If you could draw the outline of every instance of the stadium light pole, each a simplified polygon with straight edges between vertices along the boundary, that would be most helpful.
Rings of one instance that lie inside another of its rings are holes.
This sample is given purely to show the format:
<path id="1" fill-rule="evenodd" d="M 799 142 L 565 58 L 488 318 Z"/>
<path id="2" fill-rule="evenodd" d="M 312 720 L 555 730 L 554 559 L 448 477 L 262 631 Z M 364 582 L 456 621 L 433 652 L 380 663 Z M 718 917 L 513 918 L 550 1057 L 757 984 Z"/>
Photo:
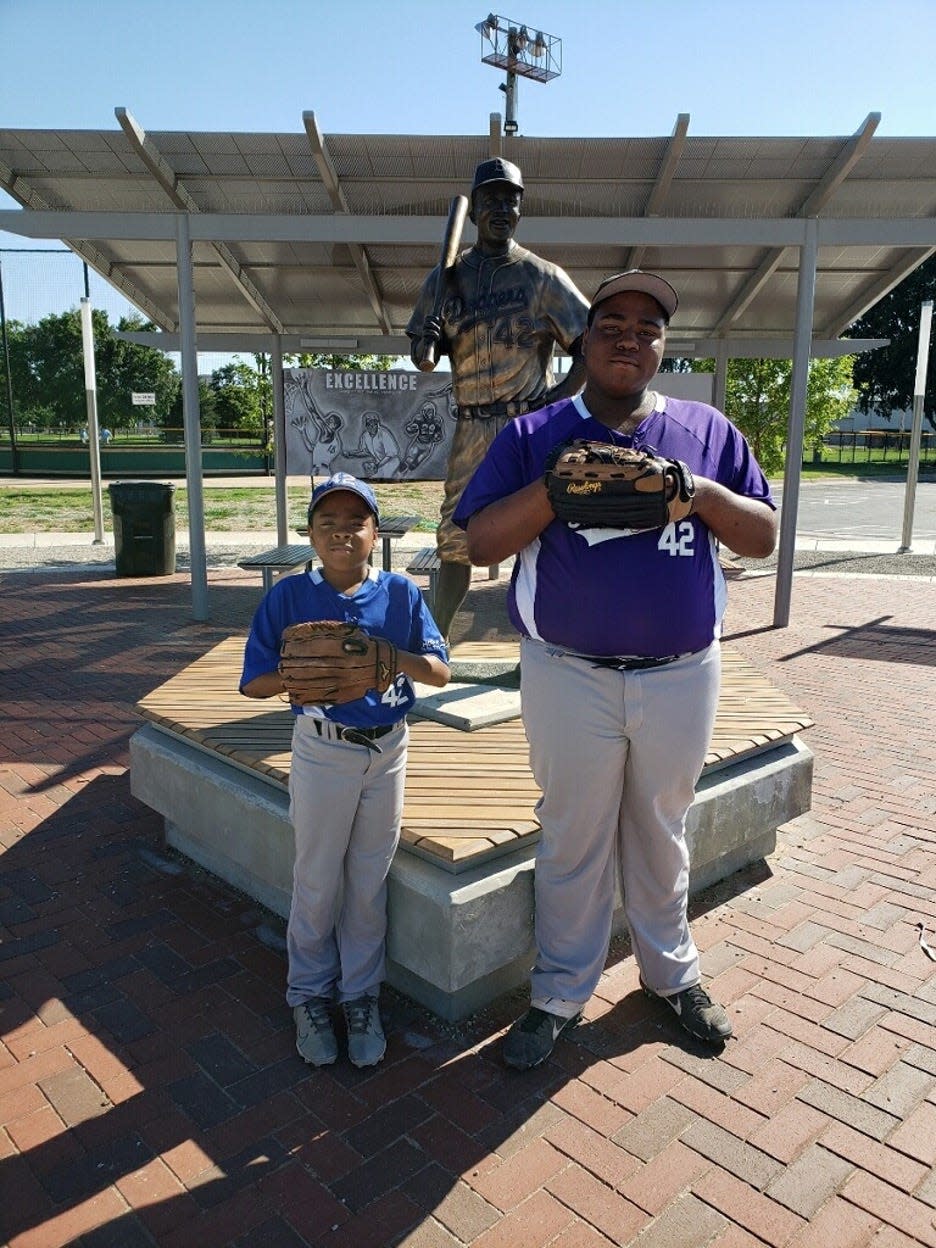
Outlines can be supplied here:
<path id="1" fill-rule="evenodd" d="M 499 86 L 506 96 L 505 107 L 504 132 L 508 137 L 518 133 L 516 109 L 517 75 L 544 83 L 561 74 L 561 39 L 535 29 L 513 19 L 490 13 L 474 27 L 481 34 L 482 50 L 482 62 L 507 71 L 507 80 Z"/>

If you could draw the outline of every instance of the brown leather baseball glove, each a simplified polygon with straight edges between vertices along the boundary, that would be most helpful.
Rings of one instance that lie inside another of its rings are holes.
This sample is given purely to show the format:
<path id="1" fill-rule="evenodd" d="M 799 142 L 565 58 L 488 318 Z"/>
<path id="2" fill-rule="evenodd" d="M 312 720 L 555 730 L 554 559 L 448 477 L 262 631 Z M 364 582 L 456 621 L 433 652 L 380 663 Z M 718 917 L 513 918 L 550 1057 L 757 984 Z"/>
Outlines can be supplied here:
<path id="1" fill-rule="evenodd" d="M 305 621 L 283 630 L 278 668 L 291 703 L 295 705 L 340 704 L 356 700 L 372 689 L 383 694 L 397 676 L 397 652 L 394 644 L 383 638 L 370 636 L 356 625 L 337 621 Z"/>
<path id="2" fill-rule="evenodd" d="M 614 528 L 636 531 L 660 528 L 691 514 L 695 485 L 690 470 L 681 460 L 661 458 L 650 448 L 638 449 L 579 439 L 556 449 L 547 462 L 545 481 L 550 501 L 557 518 L 576 528 Z"/>

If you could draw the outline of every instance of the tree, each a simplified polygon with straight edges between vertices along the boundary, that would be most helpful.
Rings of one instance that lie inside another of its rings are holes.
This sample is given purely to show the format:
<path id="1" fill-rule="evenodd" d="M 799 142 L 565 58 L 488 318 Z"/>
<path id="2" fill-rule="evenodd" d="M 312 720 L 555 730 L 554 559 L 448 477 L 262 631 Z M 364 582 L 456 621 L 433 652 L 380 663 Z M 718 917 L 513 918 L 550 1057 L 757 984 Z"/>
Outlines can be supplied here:
<path id="1" fill-rule="evenodd" d="M 217 404 L 216 395 L 206 379 L 198 378 L 200 428 L 203 444 L 211 444 L 218 427 Z M 183 395 L 181 386 L 174 402 L 166 416 L 157 419 L 156 423 L 163 428 L 164 441 L 184 441 L 184 426 Z"/>
<path id="2" fill-rule="evenodd" d="M 19 369 L 11 357 L 11 369 L 18 419 L 44 430 L 57 426 L 74 430 L 86 424 L 87 414 L 79 311 L 73 309 L 63 314 L 50 314 L 34 324 L 23 326 L 16 354 Z M 96 335 L 102 330 L 101 317 L 106 321 L 106 313 L 91 317 Z"/>
<path id="3" fill-rule="evenodd" d="M 80 311 L 76 309 L 60 314 L 50 314 L 34 324 L 8 323 L 12 384 L 17 421 L 44 429 L 58 426 L 72 430 L 85 427 L 87 416 Z M 161 351 L 118 340 L 104 310 L 92 310 L 98 414 L 102 425 L 122 429 L 137 419 L 140 411 L 132 405 L 132 392 L 155 392 L 157 413 L 168 413 L 178 391 L 180 378 L 171 360 Z M 122 318 L 117 328 L 132 331 L 156 328 L 138 316 Z"/>
<path id="4" fill-rule="evenodd" d="M 920 266 L 867 312 L 850 326 L 847 332 L 850 338 L 889 338 L 891 345 L 858 355 L 853 376 L 858 390 L 858 405 L 863 412 L 877 412 L 889 418 L 893 409 L 904 410 L 912 407 L 918 343 L 921 304 L 926 300 L 936 299 L 936 255 Z M 936 430 L 936 339 L 932 339 L 930 349 L 923 411 L 932 427 Z"/>
<path id="5" fill-rule="evenodd" d="M 291 358 L 296 360 L 296 366 L 303 368 L 319 368 L 346 371 L 388 371 L 393 367 L 397 357 L 386 355 L 355 353 L 345 354 L 312 353 L 301 353 Z"/>
<path id="6" fill-rule="evenodd" d="M 181 378 L 173 362 L 166 353 L 156 348 L 145 347 L 117 338 L 109 326 L 98 347 L 96 342 L 96 371 L 98 375 L 98 407 L 101 420 L 114 428 L 123 428 L 141 419 L 150 419 L 170 410 L 181 391 Z M 117 329 L 122 332 L 144 332 L 156 330 L 156 325 L 134 314 L 120 318 Z M 156 399 L 155 408 L 135 407 L 132 403 L 132 393 L 154 393 Z M 102 388 L 100 379 L 102 375 L 105 383 Z"/>
<path id="7" fill-rule="evenodd" d="M 786 455 L 786 437 L 789 414 L 792 368 L 792 362 L 788 360 L 734 358 L 728 360 L 726 387 L 726 413 L 745 435 L 759 464 L 767 475 L 775 474 L 783 468 Z M 810 360 L 804 426 L 804 447 L 817 453 L 827 432 L 849 413 L 853 405 L 852 370 L 853 356 Z M 714 360 L 699 360 L 697 371 L 714 372 Z"/>
<path id="8" fill-rule="evenodd" d="M 10 387 L 13 399 L 14 418 L 19 425 L 32 424 L 44 428 L 46 424 L 38 425 L 34 417 L 25 414 L 28 410 L 27 393 L 32 391 L 30 376 L 29 355 L 28 326 L 16 320 L 9 320 L 6 325 L 10 370 Z M 5 399 L 7 394 L 6 360 L 0 353 L 0 385 Z"/>
<path id="9" fill-rule="evenodd" d="M 264 429 L 264 411 L 270 408 L 270 380 L 238 358 L 214 371 L 211 376 L 210 387 L 214 395 L 218 424 L 221 429 L 260 435 Z"/>

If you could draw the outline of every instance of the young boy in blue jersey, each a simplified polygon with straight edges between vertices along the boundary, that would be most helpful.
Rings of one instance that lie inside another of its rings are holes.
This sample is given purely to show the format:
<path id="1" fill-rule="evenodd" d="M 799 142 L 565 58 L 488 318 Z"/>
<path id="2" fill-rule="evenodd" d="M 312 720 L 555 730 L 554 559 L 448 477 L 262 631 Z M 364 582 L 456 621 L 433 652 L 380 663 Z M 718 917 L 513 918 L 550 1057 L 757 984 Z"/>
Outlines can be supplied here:
<path id="1" fill-rule="evenodd" d="M 398 676 L 383 695 L 372 689 L 363 698 L 341 704 L 295 706 L 289 803 L 296 848 L 292 898 L 287 930 L 288 973 L 287 1002 L 293 1009 L 299 1054 L 310 1064 L 323 1067 L 336 1061 L 338 1046 L 332 1023 L 333 1002 L 340 1002 L 346 1020 L 349 1060 L 358 1067 L 378 1064 L 387 1049 L 377 1002 L 385 961 L 387 875 L 399 840 L 408 740 L 407 713 L 416 704 L 412 681 L 442 687 L 450 676 L 446 646 L 418 588 L 408 577 L 371 568 L 368 561 L 378 536 L 379 506 L 369 485 L 341 471 L 314 488 L 308 511 L 309 537 L 322 565 L 309 573 L 281 578 L 263 598 L 254 616 L 246 646 L 240 689 L 248 697 L 266 698 L 285 693 L 278 669 L 281 636 L 285 627 L 308 620 L 337 620 L 357 625 L 370 636 L 386 638 L 397 647 Z"/>

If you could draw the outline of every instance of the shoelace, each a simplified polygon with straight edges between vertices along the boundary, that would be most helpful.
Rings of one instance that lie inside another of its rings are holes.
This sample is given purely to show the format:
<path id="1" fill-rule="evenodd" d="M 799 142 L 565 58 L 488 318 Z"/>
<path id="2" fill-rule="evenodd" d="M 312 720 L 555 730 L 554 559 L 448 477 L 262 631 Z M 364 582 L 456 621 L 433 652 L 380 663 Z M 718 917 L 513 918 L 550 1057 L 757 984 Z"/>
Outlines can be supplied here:
<path id="1" fill-rule="evenodd" d="M 365 999 L 347 1003 L 344 1008 L 349 1032 L 356 1034 L 365 1032 L 369 1029 L 371 1013 L 375 1003 L 374 998 L 363 998 Z"/>
<path id="2" fill-rule="evenodd" d="M 327 1007 L 323 1003 L 316 1001 L 308 1001 L 304 1003 L 304 1009 L 309 1022 L 314 1030 L 330 1029 L 331 1025 L 331 1021 Z"/>
<path id="3" fill-rule="evenodd" d="M 677 995 L 681 998 L 680 1004 L 683 1009 L 686 1006 L 694 1006 L 701 1010 L 709 1007 L 712 1003 L 704 989 L 700 985 L 696 985 Z"/>

